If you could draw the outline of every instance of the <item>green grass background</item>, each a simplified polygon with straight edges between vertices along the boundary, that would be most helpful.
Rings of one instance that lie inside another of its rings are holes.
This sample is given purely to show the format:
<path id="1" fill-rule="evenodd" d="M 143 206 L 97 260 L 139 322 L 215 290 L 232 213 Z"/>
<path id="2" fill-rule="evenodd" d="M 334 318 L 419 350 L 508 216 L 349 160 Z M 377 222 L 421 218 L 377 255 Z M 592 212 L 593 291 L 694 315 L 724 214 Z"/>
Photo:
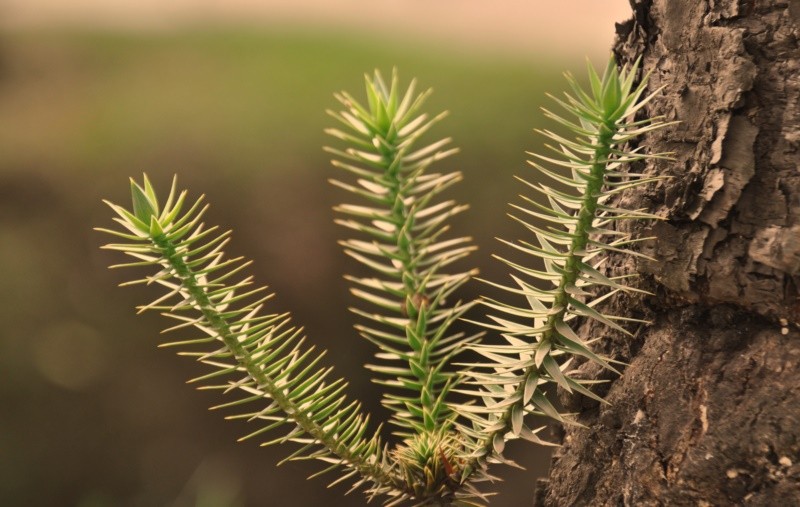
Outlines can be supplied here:
<path id="1" fill-rule="evenodd" d="M 158 315 L 134 316 L 133 308 L 155 295 L 147 290 L 114 287 L 134 275 L 105 269 L 120 258 L 98 249 L 105 239 L 91 227 L 109 225 L 111 215 L 100 198 L 128 204 L 128 178 L 146 171 L 163 191 L 174 173 L 195 196 L 204 193 L 212 204 L 207 220 L 235 230 L 231 253 L 254 258 L 256 279 L 277 291 L 274 311 L 291 310 L 313 341 L 330 350 L 329 361 L 351 380 L 351 394 L 364 400 L 380 416 L 379 395 L 361 366 L 374 351 L 355 334 L 347 307 L 354 302 L 341 275 L 361 270 L 341 254 L 335 242 L 348 233 L 333 226 L 330 208 L 347 197 L 325 181 L 337 175 L 320 146 L 329 142 L 322 130 L 335 122 L 323 111 L 337 107 L 332 92 L 345 89 L 360 97 L 364 73 L 379 68 L 388 74 L 396 65 L 404 82 L 417 77 L 421 86 L 435 88 L 428 111 L 452 111 L 429 138 L 451 136 L 462 151 L 439 168 L 464 171 L 465 180 L 450 195 L 472 207 L 453 223 L 455 233 L 472 235 L 481 249 L 465 265 L 478 266 L 486 278 L 505 281 L 504 268 L 489 255 L 502 250 L 493 237 L 517 238 L 525 233 L 504 216 L 521 187 L 512 176 L 535 177 L 525 165 L 524 151 L 542 147 L 531 129 L 542 125 L 538 107 L 564 85 L 559 73 L 584 63 L 519 57 L 377 41 L 352 35 L 290 31 L 194 29 L 167 33 L 119 33 L 68 31 L 8 32 L 0 37 L 0 321 L 0 504 L 26 506 L 137 506 L 364 505 L 361 494 L 342 497 L 343 487 L 326 491 L 324 481 L 304 482 L 315 467 L 296 463 L 274 468 L 287 449 L 260 449 L 252 443 L 234 443 L 248 428 L 205 409 L 219 401 L 216 394 L 194 392 L 184 381 L 202 369 L 155 347 L 162 322 Z M 493 506 L 530 505 L 536 476 L 546 472 L 548 453 L 521 443 L 510 450 L 529 470 L 495 469 L 507 480 Z M 490 291 L 476 281 L 461 296 L 467 299 Z"/>

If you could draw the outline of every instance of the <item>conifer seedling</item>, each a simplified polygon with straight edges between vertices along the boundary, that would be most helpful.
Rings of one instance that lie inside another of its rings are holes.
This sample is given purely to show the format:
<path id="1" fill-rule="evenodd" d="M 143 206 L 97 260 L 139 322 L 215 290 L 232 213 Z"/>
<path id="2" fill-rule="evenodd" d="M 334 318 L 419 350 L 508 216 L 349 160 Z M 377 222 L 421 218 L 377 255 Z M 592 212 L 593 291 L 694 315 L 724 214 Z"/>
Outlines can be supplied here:
<path id="1" fill-rule="evenodd" d="M 591 361 L 616 372 L 615 362 L 594 352 L 590 343 L 603 336 L 580 337 L 575 324 L 589 318 L 624 334 L 626 319 L 604 313 L 602 302 L 617 292 L 639 290 L 625 282 L 635 274 L 612 277 L 603 268 L 608 251 L 641 256 L 634 248 L 640 240 L 616 228 L 617 221 L 658 219 L 644 211 L 618 208 L 614 195 L 661 179 L 631 170 L 631 163 L 665 154 L 645 154 L 630 142 L 667 124 L 659 118 L 645 118 L 643 108 L 658 91 L 645 95 L 647 76 L 639 78 L 638 63 L 619 69 L 612 59 L 601 76 L 589 65 L 588 90 L 568 75 L 571 93 L 553 99 L 562 112 L 544 111 L 545 116 L 570 131 L 568 136 L 541 130 L 551 143 L 548 154 L 530 154 L 535 173 L 519 181 L 529 195 L 512 215 L 527 231 L 529 240 L 505 243 L 531 257 L 530 265 L 504 260 L 511 272 L 510 282 L 486 281 L 512 294 L 524 296 L 525 307 L 490 298 L 481 301 L 489 314 L 481 324 L 487 333 L 458 333 L 451 328 L 478 302 L 459 300 L 459 289 L 474 278 L 476 271 L 452 268 L 475 249 L 470 237 L 450 232 L 449 219 L 467 208 L 441 194 L 463 177 L 459 172 L 434 172 L 438 162 L 456 152 L 449 138 L 427 143 L 422 140 L 445 115 L 430 115 L 422 109 L 430 91 L 417 93 L 415 82 L 402 91 L 396 72 L 387 83 L 378 72 L 366 78 L 366 103 L 344 92 L 336 95 L 342 110 L 330 112 L 337 125 L 327 131 L 336 141 L 328 150 L 340 175 L 330 183 L 350 194 L 351 202 L 336 207 L 337 222 L 353 236 L 341 242 L 345 253 L 368 268 L 370 276 L 347 276 L 355 299 L 356 333 L 376 346 L 375 362 L 366 366 L 385 391 L 381 402 L 392 412 L 387 427 L 401 442 L 393 447 L 384 442 L 383 425 L 373 425 L 359 402 L 345 396 L 346 380 L 337 377 L 287 314 L 270 313 L 270 294 L 246 274 L 249 261 L 224 255 L 230 234 L 204 224 L 207 208 L 202 196 L 193 202 L 174 180 L 166 199 L 159 195 L 147 177 L 131 183 L 131 208 L 109 202 L 118 227 L 98 229 L 118 239 L 104 248 L 121 251 L 133 261 L 112 267 L 148 267 L 148 275 L 122 285 L 141 284 L 161 286 L 161 295 L 138 311 L 158 310 L 171 322 L 164 333 L 175 338 L 162 344 L 207 365 L 209 372 L 191 381 L 202 389 L 219 390 L 228 419 L 246 419 L 253 429 L 240 440 L 254 440 L 264 445 L 291 443 L 286 460 L 317 460 L 322 464 L 317 475 L 332 474 L 332 485 L 345 481 L 386 505 L 486 505 L 489 501 L 490 465 L 511 462 L 502 455 L 507 441 L 520 438 L 544 445 L 534 421 L 549 418 L 565 425 L 578 423 L 548 398 L 549 384 L 605 402 L 591 390 L 592 382 L 571 375 L 575 357 Z M 473 350 L 470 361 L 457 357 L 465 350 Z"/>

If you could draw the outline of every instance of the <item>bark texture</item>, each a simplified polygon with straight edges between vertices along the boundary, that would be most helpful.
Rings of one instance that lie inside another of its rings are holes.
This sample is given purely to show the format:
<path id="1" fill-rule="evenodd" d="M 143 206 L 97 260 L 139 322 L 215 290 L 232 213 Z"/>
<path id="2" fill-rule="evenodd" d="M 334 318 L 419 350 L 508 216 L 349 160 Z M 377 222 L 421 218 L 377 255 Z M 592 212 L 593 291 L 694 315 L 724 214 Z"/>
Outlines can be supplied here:
<path id="1" fill-rule="evenodd" d="M 646 171 L 674 176 L 660 187 L 624 196 L 626 206 L 646 208 L 668 219 L 639 232 L 657 237 L 644 248 L 659 261 L 635 264 L 629 259 L 616 259 L 616 270 L 639 269 L 643 284 L 657 295 L 643 299 L 618 298 L 607 312 L 653 320 L 653 325 L 639 327 L 633 339 L 610 336 L 606 352 L 629 363 L 623 375 L 607 384 L 607 407 L 561 394 L 562 403 L 578 412 L 585 428 L 567 428 L 548 480 L 535 495 L 537 506 L 652 506 L 800 505 L 800 199 L 800 0 L 632 0 L 635 18 L 618 26 L 617 54 L 625 62 L 642 55 L 645 69 L 653 69 L 650 88 L 665 87 L 649 112 L 682 122 L 645 140 L 648 151 L 674 151 L 675 161 L 648 164 Z M 581 331 L 592 338 L 609 331 L 589 324 Z M 605 375 L 586 363 L 579 374 L 591 377 Z"/>

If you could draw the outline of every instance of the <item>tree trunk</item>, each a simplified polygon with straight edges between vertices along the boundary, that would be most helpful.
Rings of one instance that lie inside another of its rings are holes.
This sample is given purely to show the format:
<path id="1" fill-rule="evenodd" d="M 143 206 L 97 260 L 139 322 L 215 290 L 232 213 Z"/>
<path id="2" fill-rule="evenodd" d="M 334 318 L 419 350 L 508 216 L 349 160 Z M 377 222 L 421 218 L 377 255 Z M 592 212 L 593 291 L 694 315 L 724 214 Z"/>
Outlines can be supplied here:
<path id="1" fill-rule="evenodd" d="M 642 55 L 644 69 L 653 71 L 650 88 L 664 87 L 649 112 L 682 122 L 644 140 L 648 152 L 673 152 L 675 160 L 647 163 L 646 172 L 673 176 L 658 188 L 622 197 L 628 206 L 647 209 L 668 219 L 655 225 L 634 224 L 656 239 L 642 247 L 659 262 L 640 262 L 633 268 L 642 273 L 641 284 L 656 294 L 647 298 L 617 298 L 609 312 L 653 321 L 636 329 L 634 338 L 609 337 L 606 352 L 628 363 L 623 375 L 606 384 L 608 407 L 561 394 L 565 406 L 576 411 L 586 428 L 567 428 L 553 464 L 549 481 L 540 485 L 535 504 L 551 506 L 651 506 L 800 505 L 800 208 L 800 0 L 631 0 L 635 18 L 618 26 L 617 56 L 627 63 Z M 610 335 L 606 329 L 588 323 L 582 330 L 586 338 Z M 588 376 L 604 375 L 586 363 L 581 374 Z M 615 269 L 623 270 L 634 261 L 618 258 Z"/>

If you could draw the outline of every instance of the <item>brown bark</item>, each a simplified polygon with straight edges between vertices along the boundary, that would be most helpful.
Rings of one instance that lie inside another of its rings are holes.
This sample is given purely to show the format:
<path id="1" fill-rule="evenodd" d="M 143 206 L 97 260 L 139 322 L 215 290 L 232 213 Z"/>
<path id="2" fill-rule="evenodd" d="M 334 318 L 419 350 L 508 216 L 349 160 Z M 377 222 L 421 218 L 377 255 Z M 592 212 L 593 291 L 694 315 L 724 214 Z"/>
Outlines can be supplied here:
<path id="1" fill-rule="evenodd" d="M 658 188 L 622 197 L 626 206 L 646 208 L 668 219 L 639 232 L 657 237 L 644 248 L 659 261 L 638 263 L 643 285 L 657 294 L 653 297 L 616 299 L 606 311 L 653 321 L 637 330 L 634 339 L 610 336 L 606 352 L 629 363 L 622 376 L 607 384 L 608 407 L 561 394 L 565 406 L 580 412 L 579 419 L 587 428 L 567 428 L 548 480 L 536 494 L 536 505 L 560 506 L 653 505 L 760 505 L 769 506 L 800 505 L 800 189 L 800 49 L 800 0 L 632 0 L 634 19 L 618 26 L 616 52 L 623 62 L 643 55 L 644 69 L 653 69 L 650 88 L 665 87 L 649 112 L 682 122 L 643 141 L 649 151 L 674 151 L 675 161 L 647 164 L 646 171 L 674 177 Z M 591 338 L 609 331 L 587 323 L 582 331 Z M 631 269 L 632 260 L 619 258 L 616 269 Z M 585 363 L 581 375 L 604 375 Z"/>

